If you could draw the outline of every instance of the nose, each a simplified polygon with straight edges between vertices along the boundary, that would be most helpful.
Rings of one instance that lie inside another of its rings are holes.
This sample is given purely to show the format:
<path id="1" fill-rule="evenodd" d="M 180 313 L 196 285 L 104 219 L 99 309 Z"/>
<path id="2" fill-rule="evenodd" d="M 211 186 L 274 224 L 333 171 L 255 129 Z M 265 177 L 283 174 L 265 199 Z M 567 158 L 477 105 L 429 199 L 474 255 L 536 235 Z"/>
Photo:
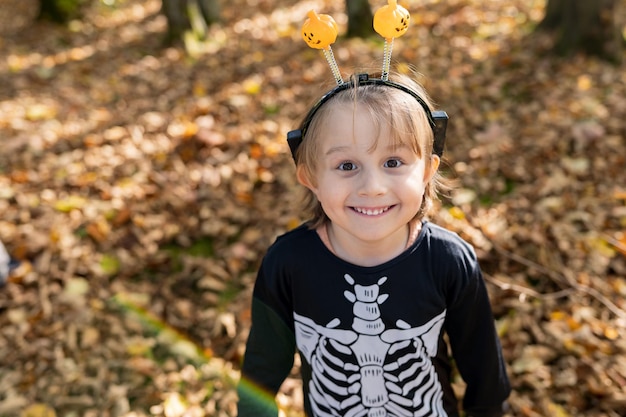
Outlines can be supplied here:
<path id="1" fill-rule="evenodd" d="M 383 173 L 378 170 L 374 169 L 363 169 L 359 177 L 358 191 L 359 195 L 366 196 L 377 196 L 385 194 L 387 190 L 386 179 Z"/>

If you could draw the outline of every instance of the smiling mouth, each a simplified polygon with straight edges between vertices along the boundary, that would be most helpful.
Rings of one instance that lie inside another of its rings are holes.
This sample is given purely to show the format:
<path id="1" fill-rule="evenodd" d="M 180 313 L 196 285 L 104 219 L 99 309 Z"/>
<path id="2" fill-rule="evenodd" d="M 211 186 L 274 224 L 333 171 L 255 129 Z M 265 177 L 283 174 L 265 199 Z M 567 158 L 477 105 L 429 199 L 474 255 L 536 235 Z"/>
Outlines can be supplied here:
<path id="1" fill-rule="evenodd" d="M 352 209 L 358 213 L 363 214 L 369 216 L 376 216 L 384 213 L 388 211 L 392 206 L 388 206 L 386 207 L 374 208 L 370 208 L 352 207 Z"/>

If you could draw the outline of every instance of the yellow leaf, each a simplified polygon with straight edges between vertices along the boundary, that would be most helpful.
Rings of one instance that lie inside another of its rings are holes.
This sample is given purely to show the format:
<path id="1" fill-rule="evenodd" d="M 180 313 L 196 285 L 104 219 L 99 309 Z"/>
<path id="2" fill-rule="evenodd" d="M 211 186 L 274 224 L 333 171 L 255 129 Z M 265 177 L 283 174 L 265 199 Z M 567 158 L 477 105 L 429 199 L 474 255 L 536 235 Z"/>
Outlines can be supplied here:
<path id="1" fill-rule="evenodd" d="M 455 206 L 453 206 L 448 210 L 450 215 L 455 219 L 460 220 L 461 220 L 465 219 L 465 215 L 463 211 L 459 208 Z"/>
<path id="2" fill-rule="evenodd" d="M 134 356 L 140 356 L 147 355 L 150 351 L 154 345 L 154 340 L 136 337 L 131 339 L 126 342 L 126 351 L 129 355 Z"/>
<path id="3" fill-rule="evenodd" d="M 599 254 L 608 258 L 613 258 L 616 254 L 616 252 L 613 248 L 607 241 L 607 240 L 602 237 L 592 237 L 589 242 L 591 248 L 595 250 Z"/>
<path id="4" fill-rule="evenodd" d="M 295 218 L 291 218 L 288 222 L 287 225 L 287 229 L 290 230 L 294 229 L 299 226 L 301 222 L 299 219 Z"/>
<path id="5" fill-rule="evenodd" d="M 617 199 L 618 200 L 626 200 L 626 189 L 615 189 L 613 193 L 613 198 Z"/>
<path id="6" fill-rule="evenodd" d="M 243 83 L 243 88 L 246 93 L 250 95 L 257 95 L 261 90 L 261 81 L 259 77 L 253 77 L 246 79 Z"/>
<path id="7" fill-rule="evenodd" d="M 48 120 L 52 119 L 56 116 L 57 112 L 55 108 L 51 106 L 43 104 L 35 104 L 26 108 L 26 119 L 30 121 Z"/>
<path id="8" fill-rule="evenodd" d="M 615 235 L 615 238 L 608 236 L 607 235 L 607 240 L 611 245 L 616 250 L 623 255 L 626 256 L 626 233 L 622 232 L 620 232 Z"/>
<path id="9" fill-rule="evenodd" d="M 24 69 L 28 67 L 29 65 L 27 58 L 23 56 L 20 56 L 12 54 L 7 57 L 7 61 L 10 71 L 16 73 L 14 72 L 19 72 Z"/>
<path id="10" fill-rule="evenodd" d="M 58 243 L 60 239 L 60 233 L 59 231 L 55 229 L 51 229 L 49 234 L 50 240 L 53 243 Z"/>
<path id="11" fill-rule="evenodd" d="M 607 339 L 612 340 L 614 340 L 618 339 L 619 335 L 619 333 L 615 328 L 607 326 L 604 330 L 604 335 Z"/>
<path id="12" fill-rule="evenodd" d="M 56 417 L 55 411 L 51 408 L 44 404 L 34 404 L 29 406 L 21 412 L 20 417 Z"/>
<path id="13" fill-rule="evenodd" d="M 582 327 L 582 323 L 574 318 L 572 317 L 568 317 L 566 320 L 567 323 L 570 329 L 570 330 L 574 331 L 579 329 Z"/>
<path id="14" fill-rule="evenodd" d="M 578 89 L 582 91 L 586 91 L 590 89 L 592 86 L 592 81 L 590 76 L 588 75 L 582 75 L 578 77 L 577 81 L 577 85 Z"/>
<path id="15" fill-rule="evenodd" d="M 81 209 L 86 203 L 85 198 L 76 195 L 72 195 L 62 200 L 57 201 L 54 207 L 57 211 L 67 213 L 73 210 L 77 209 Z"/>
<path id="16" fill-rule="evenodd" d="M 202 97 L 207 95 L 207 89 L 205 85 L 201 83 L 197 82 L 193 85 L 193 93 L 194 97 Z"/>
<path id="17" fill-rule="evenodd" d="M 496 326 L 497 332 L 499 337 L 504 337 L 508 332 L 511 326 L 512 317 L 510 316 L 506 316 L 496 321 Z"/>
<path id="18" fill-rule="evenodd" d="M 552 417 L 568 417 L 572 416 L 560 405 L 552 402 L 549 402 L 546 407 L 548 414 Z"/>
<path id="19" fill-rule="evenodd" d="M 198 127 L 196 123 L 190 121 L 186 121 L 185 120 L 184 125 L 183 137 L 188 138 L 194 136 L 198 131 Z"/>
<path id="20" fill-rule="evenodd" d="M 100 263 L 100 268 L 104 274 L 109 276 L 114 275 L 118 273 L 120 268 L 120 262 L 115 256 L 106 254 L 101 257 Z"/>

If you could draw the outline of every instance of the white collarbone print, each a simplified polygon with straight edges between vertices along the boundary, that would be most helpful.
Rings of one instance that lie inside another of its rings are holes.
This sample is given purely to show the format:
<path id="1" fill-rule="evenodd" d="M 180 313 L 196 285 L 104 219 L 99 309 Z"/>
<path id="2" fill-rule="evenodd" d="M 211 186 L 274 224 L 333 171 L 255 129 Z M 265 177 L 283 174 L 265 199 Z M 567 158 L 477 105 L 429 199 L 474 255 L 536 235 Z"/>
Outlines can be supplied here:
<path id="1" fill-rule="evenodd" d="M 388 294 L 380 294 L 381 287 L 388 277 L 381 277 L 376 284 L 366 286 L 358 285 L 350 275 L 346 274 L 344 278 L 353 288 L 353 292 L 345 291 L 344 296 L 353 306 L 353 319 L 351 330 L 337 328 L 341 323 L 337 317 L 324 326 L 294 312 L 297 347 L 312 367 L 312 377 L 309 386 L 309 401 L 316 417 L 344 416 L 349 417 L 423 416 L 442 417 L 448 416 L 443 407 L 443 391 L 430 358 L 436 355 L 438 342 L 445 317 L 445 310 L 425 324 L 415 328 L 399 319 L 394 329 L 386 329 L 380 315 L 379 306 L 388 299 Z"/>

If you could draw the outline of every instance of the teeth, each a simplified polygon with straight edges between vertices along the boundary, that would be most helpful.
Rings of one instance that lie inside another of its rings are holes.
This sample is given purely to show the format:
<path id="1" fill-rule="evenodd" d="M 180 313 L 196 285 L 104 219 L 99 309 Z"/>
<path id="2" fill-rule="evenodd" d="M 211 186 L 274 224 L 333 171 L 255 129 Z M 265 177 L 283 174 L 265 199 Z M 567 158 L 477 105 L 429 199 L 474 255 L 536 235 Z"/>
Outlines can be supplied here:
<path id="1" fill-rule="evenodd" d="M 359 213 L 364 214 L 371 216 L 379 215 L 385 212 L 389 209 L 389 207 L 374 209 L 368 209 L 356 207 L 353 209 Z"/>

